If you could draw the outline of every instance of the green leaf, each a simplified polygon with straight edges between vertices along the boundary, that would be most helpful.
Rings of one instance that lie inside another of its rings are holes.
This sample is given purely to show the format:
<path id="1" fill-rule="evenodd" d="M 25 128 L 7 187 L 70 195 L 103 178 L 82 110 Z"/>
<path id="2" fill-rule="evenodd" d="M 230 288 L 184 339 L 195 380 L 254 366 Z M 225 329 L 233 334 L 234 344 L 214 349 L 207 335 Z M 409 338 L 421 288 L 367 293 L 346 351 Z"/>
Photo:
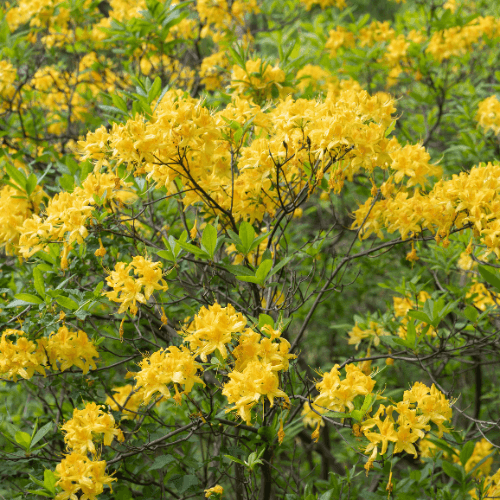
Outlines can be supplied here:
<path id="1" fill-rule="evenodd" d="M 44 302 L 42 299 L 34 295 L 26 293 L 20 293 L 13 296 L 17 299 L 28 303 L 35 304 L 43 304 Z"/>
<path id="2" fill-rule="evenodd" d="M 37 267 L 33 270 L 34 283 L 34 287 L 38 294 L 43 298 L 45 298 L 45 289 L 43 275 L 41 270 Z"/>
<path id="3" fill-rule="evenodd" d="M 461 469 L 457 466 L 443 459 L 442 464 L 442 468 L 445 473 L 450 477 L 454 479 L 460 484 L 462 483 L 463 478 L 463 474 Z"/>
<path id="4" fill-rule="evenodd" d="M 259 328 L 261 329 L 266 325 L 268 325 L 272 327 L 270 328 L 274 328 L 274 321 L 272 317 L 266 314 L 260 314 L 259 317 Z"/>
<path id="5" fill-rule="evenodd" d="M 104 285 L 104 282 L 102 281 L 100 282 L 99 282 L 93 292 L 94 297 L 99 297 L 101 293 L 101 291 Z"/>
<path id="6" fill-rule="evenodd" d="M 250 250 L 252 244 L 255 238 L 255 231 L 252 225 L 245 221 L 240 224 L 239 233 L 239 238 L 244 250 L 243 252 L 246 256 Z"/>
<path id="7" fill-rule="evenodd" d="M 269 235 L 268 233 L 264 233 L 262 234 L 256 238 L 254 240 L 249 249 L 249 252 L 253 251 L 253 250 L 259 246 L 262 241 L 263 241 L 270 236 Z"/>
<path id="8" fill-rule="evenodd" d="M 27 180 L 26 176 L 23 172 L 7 161 L 3 164 L 7 173 L 13 182 L 15 182 L 18 186 L 24 190 L 26 190 L 26 184 Z"/>
<path id="9" fill-rule="evenodd" d="M 406 314 L 411 318 L 414 318 L 419 320 L 427 324 L 432 324 L 432 320 L 430 319 L 428 315 L 421 311 L 411 310 Z"/>
<path id="10" fill-rule="evenodd" d="M 199 257 L 206 258 L 210 258 L 209 254 L 208 253 L 192 244 L 184 242 L 178 239 L 177 243 L 180 247 L 192 254 Z"/>
<path id="11" fill-rule="evenodd" d="M 261 280 L 258 278 L 254 276 L 236 276 L 237 279 L 241 281 L 248 282 L 256 284 L 262 284 Z"/>
<path id="12" fill-rule="evenodd" d="M 416 331 L 414 323 L 410 320 L 407 325 L 407 335 L 405 340 L 404 341 L 406 346 L 412 348 L 416 345 L 417 338 L 416 335 Z"/>
<path id="13" fill-rule="evenodd" d="M 55 300 L 61 306 L 71 310 L 77 310 L 79 306 L 76 302 L 68 297 L 62 296 L 58 296 Z"/>
<path id="14" fill-rule="evenodd" d="M 363 415 L 367 413 L 371 407 L 374 400 L 374 395 L 372 394 L 367 394 L 365 397 L 362 405 L 360 411 L 363 412 Z"/>
<path id="15" fill-rule="evenodd" d="M 358 410 L 353 410 L 350 415 L 354 419 L 358 422 L 361 422 L 364 416 L 364 414 L 362 411 Z"/>
<path id="16" fill-rule="evenodd" d="M 171 480 L 179 491 L 181 493 L 183 493 L 192 486 L 198 485 L 199 481 L 197 477 L 197 476 L 191 474 L 189 475 L 183 475 L 174 479 Z"/>
<path id="17" fill-rule="evenodd" d="M 473 323 L 476 323 L 479 314 L 476 308 L 470 305 L 469 305 L 462 311 L 464 316 L 470 321 Z"/>
<path id="18" fill-rule="evenodd" d="M 50 432 L 54 425 L 53 423 L 49 422 L 44 426 L 37 431 L 31 442 L 31 447 L 34 447 L 46 434 Z"/>
<path id="19" fill-rule="evenodd" d="M 456 450 L 455 450 L 449 446 L 446 442 L 440 439 L 430 439 L 431 442 L 444 451 L 446 451 L 450 456 L 457 455 Z"/>
<path id="20" fill-rule="evenodd" d="M 396 120 L 393 120 L 386 130 L 385 133 L 385 137 L 388 137 L 394 129 L 395 128 Z"/>
<path id="21" fill-rule="evenodd" d="M 232 230 L 228 229 L 228 233 L 231 239 L 236 245 L 241 245 L 242 247 L 242 242 L 238 235 L 234 232 Z"/>
<path id="22" fill-rule="evenodd" d="M 204 248 L 212 259 L 214 255 L 217 244 L 217 232 L 216 228 L 212 226 L 207 224 L 203 232 L 201 242 Z"/>
<path id="23" fill-rule="evenodd" d="M 123 98 L 116 94 L 111 96 L 114 106 L 119 109 L 125 113 L 128 114 L 128 110 L 127 105 L 124 99 Z"/>
<path id="24" fill-rule="evenodd" d="M 175 262 L 176 260 L 171 250 L 170 249 L 168 250 L 161 250 L 157 252 L 157 255 L 160 257 L 172 262 Z"/>
<path id="25" fill-rule="evenodd" d="M 236 276 L 254 276 L 254 272 L 251 271 L 251 270 L 244 266 L 238 265 L 232 265 L 227 264 L 223 265 L 224 268 L 225 269 Z"/>
<path id="26" fill-rule="evenodd" d="M 126 116 L 129 114 L 118 107 L 99 104 L 98 106 L 104 111 L 108 113 L 113 114 L 117 113 L 121 115 Z M 135 100 L 134 104 L 137 102 Z"/>
<path id="27" fill-rule="evenodd" d="M 500 291 L 500 278 L 486 267 L 480 265 L 478 269 L 483 279 L 498 290 Z"/>
<path id="28" fill-rule="evenodd" d="M 156 77 L 148 93 L 148 99 L 150 105 L 160 94 L 162 85 L 161 77 L 160 79 L 160 77 Z"/>
<path id="29" fill-rule="evenodd" d="M 28 492 L 33 494 L 42 496 L 46 497 L 53 498 L 53 495 L 46 492 L 47 491 L 41 490 L 25 490 Z"/>
<path id="30" fill-rule="evenodd" d="M 271 272 L 269 273 L 269 277 L 273 276 L 275 274 L 285 266 L 293 257 L 294 256 L 288 256 L 279 262 L 276 266 L 272 268 Z"/>
<path id="31" fill-rule="evenodd" d="M 475 443 L 472 441 L 468 441 L 463 447 L 460 453 L 460 460 L 461 464 L 465 467 L 466 464 L 472 455 L 475 447 Z"/>
<path id="32" fill-rule="evenodd" d="M 25 449 L 27 450 L 30 448 L 31 438 L 30 434 L 26 433 L 27 432 L 17 431 L 14 437 L 16 442 Z"/>
<path id="33" fill-rule="evenodd" d="M 57 479 L 53 471 L 45 468 L 44 473 L 44 487 L 53 494 L 55 494 L 56 490 L 55 489 L 55 485 L 57 481 Z"/>
<path id="34" fill-rule="evenodd" d="M 62 187 L 64 191 L 71 192 L 75 189 L 75 184 L 74 177 L 68 174 L 64 174 L 58 179 L 59 181 L 60 186 Z"/>
<path id="35" fill-rule="evenodd" d="M 336 491 L 335 489 L 331 489 L 321 494 L 318 498 L 318 500 L 333 500 L 334 496 L 332 495 L 334 495 Z"/>
<path id="36" fill-rule="evenodd" d="M 37 179 L 36 175 L 32 173 L 28 178 L 26 182 L 26 191 L 29 197 L 32 193 L 33 193 L 37 185 L 38 180 Z"/>
<path id="37" fill-rule="evenodd" d="M 161 455 L 163 456 L 156 457 L 153 463 L 149 468 L 149 470 L 155 470 L 160 469 L 173 462 L 177 460 L 171 455 Z"/>
<path id="38" fill-rule="evenodd" d="M 271 259 L 267 259 L 267 260 L 262 261 L 259 267 L 256 272 L 256 276 L 258 280 L 262 283 L 264 282 L 270 271 L 273 263 Z"/>
<path id="39" fill-rule="evenodd" d="M 229 455 L 224 455 L 225 458 L 227 458 L 232 461 L 245 466 L 245 463 L 241 460 L 233 456 Z"/>

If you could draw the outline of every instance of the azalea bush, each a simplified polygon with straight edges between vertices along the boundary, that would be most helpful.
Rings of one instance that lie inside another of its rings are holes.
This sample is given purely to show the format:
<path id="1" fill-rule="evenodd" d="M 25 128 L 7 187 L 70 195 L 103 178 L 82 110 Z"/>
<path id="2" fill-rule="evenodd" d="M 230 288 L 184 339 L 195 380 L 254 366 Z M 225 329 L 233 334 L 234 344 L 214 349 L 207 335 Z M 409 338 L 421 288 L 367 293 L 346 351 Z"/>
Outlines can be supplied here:
<path id="1" fill-rule="evenodd" d="M 22 0 L 2 7 L 0 26 L 0 248 L 1 497 L 10 498 L 53 498 L 57 500 L 206 498 L 300 500 L 413 498 L 470 499 L 500 498 L 499 358 L 500 154 L 500 7 L 481 1 L 386 2 L 379 9 L 359 0 L 256 0 L 176 2 L 151 0 Z"/>

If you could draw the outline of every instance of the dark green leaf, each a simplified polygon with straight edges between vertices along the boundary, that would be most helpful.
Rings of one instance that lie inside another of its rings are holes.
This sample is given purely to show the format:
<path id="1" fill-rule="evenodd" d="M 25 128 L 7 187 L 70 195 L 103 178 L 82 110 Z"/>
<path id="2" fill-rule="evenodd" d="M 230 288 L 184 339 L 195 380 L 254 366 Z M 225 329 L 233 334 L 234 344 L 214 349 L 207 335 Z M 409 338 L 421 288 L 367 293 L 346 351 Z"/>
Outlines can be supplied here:
<path id="1" fill-rule="evenodd" d="M 478 269 L 483 279 L 498 290 L 500 291 L 500 278 L 493 272 L 491 270 L 484 266 L 479 266 L 479 268 Z"/>
<path id="2" fill-rule="evenodd" d="M 153 463 L 149 468 L 149 470 L 155 470 L 160 469 L 173 462 L 177 460 L 171 455 L 161 455 L 163 456 L 156 457 Z"/>
<path id="3" fill-rule="evenodd" d="M 37 431 L 31 442 L 31 446 L 34 447 L 46 434 L 50 432 L 50 430 L 54 427 L 53 423 L 49 422 L 44 426 Z"/>
<path id="4" fill-rule="evenodd" d="M 462 449 L 460 453 L 460 460 L 461 464 L 465 467 L 466 464 L 472 455 L 474 450 L 475 444 L 473 441 L 468 441 L 462 448 Z"/>
<path id="5" fill-rule="evenodd" d="M 442 467 L 444 472 L 450 477 L 454 479 L 460 484 L 462 483 L 463 477 L 462 470 L 457 466 L 443 459 L 442 463 Z"/>

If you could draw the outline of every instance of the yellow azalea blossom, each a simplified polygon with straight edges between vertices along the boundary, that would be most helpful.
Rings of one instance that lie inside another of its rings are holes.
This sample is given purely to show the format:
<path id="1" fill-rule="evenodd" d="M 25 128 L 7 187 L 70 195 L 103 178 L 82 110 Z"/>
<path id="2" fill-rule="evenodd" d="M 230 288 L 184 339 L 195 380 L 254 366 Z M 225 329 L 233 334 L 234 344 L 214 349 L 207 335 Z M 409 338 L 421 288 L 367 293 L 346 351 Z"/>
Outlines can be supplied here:
<path id="1" fill-rule="evenodd" d="M 73 409 L 73 417 L 62 425 L 61 429 L 65 434 L 64 439 L 68 448 L 78 453 L 83 454 L 89 452 L 96 455 L 96 450 L 94 442 L 96 435 L 102 434 L 102 440 L 104 445 L 109 446 L 115 437 L 120 441 L 124 441 L 124 437 L 120 429 L 115 426 L 115 421 L 112 415 L 103 411 L 104 406 L 98 405 L 95 403 L 87 403 L 83 410 Z"/>
<path id="2" fill-rule="evenodd" d="M 105 485 L 108 485 L 117 480 L 105 474 L 106 461 L 102 460 L 100 461 L 89 459 L 86 454 L 73 452 L 68 455 L 56 466 L 55 475 L 58 479 L 55 485 L 61 488 L 63 491 L 55 496 L 55 500 L 75 500 L 77 492 L 82 491 L 81 499 L 88 500 L 94 500 L 98 495 L 102 493 Z"/>
<path id="3" fill-rule="evenodd" d="M 228 374 L 230 380 L 225 384 L 223 389 L 222 394 L 226 396 L 229 404 L 234 404 L 234 406 L 226 410 L 226 412 L 235 411 L 247 424 L 251 423 L 251 410 L 261 399 L 261 395 L 267 398 L 273 407 L 275 397 L 284 398 L 289 404 L 289 399 L 286 393 L 279 389 L 279 379 L 271 364 L 258 361 L 252 361 L 241 371 L 234 370 Z"/>
<path id="4" fill-rule="evenodd" d="M 140 363 L 141 370 L 134 374 L 137 382 L 136 389 L 141 391 L 144 403 L 148 403 L 153 396 L 158 393 L 167 399 L 172 398 L 168 385 L 173 384 L 174 386 L 176 401 L 180 401 L 178 386 L 183 386 L 183 394 L 189 394 L 195 383 L 205 385 L 203 381 L 197 376 L 197 372 L 203 368 L 195 361 L 195 358 L 185 346 L 178 347 L 172 346 L 164 350 L 157 351 L 150 356 L 143 359 Z"/>
<path id="5" fill-rule="evenodd" d="M 205 498 L 209 498 L 214 494 L 218 495 L 222 495 L 224 491 L 224 490 L 221 485 L 217 485 L 213 487 L 206 490 L 205 491 Z"/>
<path id="6" fill-rule="evenodd" d="M 489 97 L 479 103 L 476 119 L 478 122 L 486 131 L 491 130 L 497 135 L 500 134 L 500 102 L 494 94 L 493 96 Z"/>
<path id="7" fill-rule="evenodd" d="M 122 420 L 136 418 L 138 410 L 144 399 L 142 390 L 136 390 L 132 385 L 128 384 L 128 385 L 113 388 L 113 397 L 108 396 L 105 402 L 112 410 L 122 412 Z"/>
<path id="8" fill-rule="evenodd" d="M 380 337 L 390 335 L 390 333 L 386 332 L 383 328 L 374 321 L 370 321 L 369 328 L 361 329 L 356 322 L 356 324 L 348 334 L 349 336 L 348 345 L 354 345 L 357 350 L 362 340 L 366 339 L 370 339 L 373 343 L 374 346 L 378 346 L 380 343 Z"/>
<path id="9" fill-rule="evenodd" d="M 498 307 L 498 296 L 496 293 L 489 291 L 483 283 L 474 282 L 470 285 L 466 294 L 466 298 L 472 298 L 472 301 L 475 307 L 482 311 L 486 310 L 488 306 Z"/>
<path id="10" fill-rule="evenodd" d="M 33 375 L 35 371 L 45 376 L 45 371 L 44 366 L 47 361 L 47 357 L 44 342 L 34 342 L 27 339 L 23 331 L 10 329 L 6 329 L 2 333 L 0 341 L 0 374 L 15 381 L 20 377 L 26 379 L 30 379 Z"/>
<path id="11" fill-rule="evenodd" d="M 134 316 L 138 309 L 137 302 L 142 303 L 146 303 L 149 299 L 154 291 L 164 291 L 168 289 L 168 286 L 163 278 L 162 266 L 161 262 L 154 262 L 141 256 L 135 256 L 130 264 L 119 262 L 115 265 L 115 268 L 106 279 L 108 285 L 114 289 L 108 292 L 102 292 L 102 295 L 106 296 L 112 301 L 120 303 L 119 314 L 129 310 Z M 132 271 L 136 276 L 129 276 Z"/>
<path id="12" fill-rule="evenodd" d="M 246 325 L 246 320 L 241 314 L 236 312 L 234 308 L 230 303 L 227 307 L 222 307 L 217 303 L 207 308 L 202 307 L 189 326 L 187 327 L 186 332 L 178 332 L 184 336 L 184 342 L 189 343 L 191 351 L 195 353 L 201 357 L 202 361 L 206 362 L 209 355 L 218 349 L 223 359 L 227 358 L 228 354 L 226 346 L 232 339 L 232 335 L 242 332 Z"/>
<path id="13" fill-rule="evenodd" d="M 41 250 L 47 251 L 49 242 L 63 242 L 62 258 L 62 269 L 67 268 L 67 256 L 74 243 L 82 244 L 84 239 L 89 235 L 88 227 L 91 214 L 97 199 L 103 202 L 132 202 L 135 196 L 128 188 L 132 183 L 120 182 L 126 189 L 116 188 L 116 174 L 102 174 L 98 172 L 90 173 L 80 187 L 76 187 L 72 193 L 64 192 L 58 193 L 48 202 L 45 215 L 41 217 L 34 212 L 30 217 L 25 219 L 19 229 L 19 253 L 26 259 Z"/>
<path id="14" fill-rule="evenodd" d="M 46 348 L 49 361 L 55 371 L 59 362 L 60 370 L 63 371 L 73 366 L 77 366 L 86 374 L 90 368 L 96 370 L 96 364 L 94 358 L 98 358 L 99 355 L 93 342 L 89 340 L 86 333 L 82 330 L 76 331 L 71 331 L 64 325 L 59 328 L 57 332 L 51 332 Z"/>
<path id="15" fill-rule="evenodd" d="M 338 370 L 339 365 L 335 365 L 330 372 L 325 373 L 321 381 L 316 384 L 319 394 L 314 401 L 315 404 L 332 411 L 339 412 L 351 411 L 355 409 L 353 402 L 357 395 L 361 395 L 365 396 L 371 393 L 376 382 L 369 376 L 365 375 L 359 367 L 349 364 L 345 366 L 346 375 L 344 380 L 340 378 L 341 374 Z"/>

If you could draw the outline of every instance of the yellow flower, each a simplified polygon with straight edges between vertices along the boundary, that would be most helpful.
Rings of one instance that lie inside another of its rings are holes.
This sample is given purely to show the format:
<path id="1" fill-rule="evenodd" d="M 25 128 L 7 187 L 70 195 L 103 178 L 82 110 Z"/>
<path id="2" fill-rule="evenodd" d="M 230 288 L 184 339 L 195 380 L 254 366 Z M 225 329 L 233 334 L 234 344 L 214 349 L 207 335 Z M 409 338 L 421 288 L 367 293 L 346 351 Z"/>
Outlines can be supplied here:
<path id="1" fill-rule="evenodd" d="M 232 305 L 223 308 L 217 303 L 207 308 L 202 307 L 191 324 L 187 327 L 186 332 L 178 332 L 185 336 L 184 341 L 189 343 L 191 351 L 195 353 L 201 357 L 202 361 L 207 362 L 207 356 L 218 349 L 223 359 L 226 359 L 228 355 L 226 345 L 231 342 L 232 335 L 241 332 L 246 325 L 246 319 L 239 313 L 237 313 Z"/>
<path id="2" fill-rule="evenodd" d="M 185 387 L 183 393 L 188 394 L 192 389 L 195 383 L 205 384 L 197 375 L 198 370 L 201 370 L 201 366 L 195 361 L 195 356 L 193 356 L 185 346 L 178 347 L 172 346 L 168 348 L 169 349 L 157 351 L 150 356 L 143 359 L 140 364 L 141 369 L 138 373 L 134 374 L 137 382 L 136 388 L 141 389 L 144 403 L 147 403 L 155 394 L 159 393 L 167 399 L 171 398 L 171 393 L 167 386 L 170 384 L 174 384 L 175 395 L 178 395 L 177 385 Z"/>
<path id="3" fill-rule="evenodd" d="M 214 494 L 221 495 L 221 497 L 224 491 L 224 490 L 221 485 L 217 485 L 213 487 L 206 490 L 205 491 L 205 498 L 209 498 L 210 497 Z"/>
<path id="4" fill-rule="evenodd" d="M 117 480 L 105 474 L 106 461 L 94 461 L 88 458 L 86 454 L 72 452 L 63 459 L 56 467 L 55 475 L 59 478 L 55 485 L 61 488 L 64 491 L 56 495 L 55 500 L 66 500 L 70 498 L 74 500 L 77 493 L 81 490 L 82 494 L 81 499 L 90 500 L 95 500 L 96 496 L 103 492 L 104 486 Z"/>
<path id="5" fill-rule="evenodd" d="M 120 429 L 115 426 L 115 422 L 112 415 L 103 411 L 104 406 L 98 405 L 95 403 L 87 403 L 83 410 L 74 409 L 72 418 L 65 423 L 61 428 L 65 434 L 64 439 L 67 447 L 77 453 L 84 454 L 88 452 L 96 455 L 96 448 L 93 440 L 96 434 L 102 434 L 103 445 L 110 446 L 115 436 L 119 441 L 123 441 L 124 437 Z"/>

